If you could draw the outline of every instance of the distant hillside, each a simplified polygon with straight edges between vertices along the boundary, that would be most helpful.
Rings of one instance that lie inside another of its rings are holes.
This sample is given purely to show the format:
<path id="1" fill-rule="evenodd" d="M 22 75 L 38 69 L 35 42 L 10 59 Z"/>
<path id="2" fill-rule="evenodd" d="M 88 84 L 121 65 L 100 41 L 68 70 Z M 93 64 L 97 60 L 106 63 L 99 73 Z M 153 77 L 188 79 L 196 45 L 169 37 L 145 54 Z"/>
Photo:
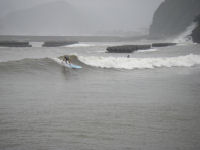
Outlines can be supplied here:
<path id="1" fill-rule="evenodd" d="M 75 32 L 76 30 L 79 34 L 83 31 L 87 30 L 88 27 L 90 23 L 84 20 L 85 19 L 84 15 L 75 8 L 66 2 L 64 1 L 57 1 L 59 2 L 54 2 L 38 5 L 31 8 L 30 9 L 20 10 L 10 13 L 2 18 L 0 18 L 0 34 L 14 34 L 18 35 L 23 34 L 30 35 L 62 35 L 66 33 L 71 34 L 76 34 Z"/>
<path id="2" fill-rule="evenodd" d="M 155 37 L 162 37 L 173 36 L 179 34 L 185 30 L 193 21 L 196 15 L 200 14 L 200 0 L 165 0 L 159 7 L 156 11 L 154 15 L 152 24 L 150 27 L 150 31 L 149 29 L 150 36 Z"/>
<path id="3" fill-rule="evenodd" d="M 34 0 L 36 1 L 32 0 L 0 0 L 0 17 L 2 17 L 11 12 L 18 10 L 24 9 L 26 8 L 30 8 L 36 5 L 50 1 L 51 0 L 42 0 L 38 1 Z"/>

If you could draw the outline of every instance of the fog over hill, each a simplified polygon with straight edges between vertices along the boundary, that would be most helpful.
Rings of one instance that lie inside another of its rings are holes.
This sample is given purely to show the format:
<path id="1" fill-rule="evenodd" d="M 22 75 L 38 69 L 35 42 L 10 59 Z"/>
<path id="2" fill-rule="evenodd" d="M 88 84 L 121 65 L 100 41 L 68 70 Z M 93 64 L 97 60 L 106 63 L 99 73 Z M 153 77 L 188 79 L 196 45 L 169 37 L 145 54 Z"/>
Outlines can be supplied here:
<path id="1" fill-rule="evenodd" d="M 136 34 L 135 30 L 138 32 L 147 30 L 152 20 L 153 14 L 156 9 L 163 0 L 149 0 L 148 2 L 145 0 L 81 0 L 43 0 L 39 1 L 29 0 L 0 0 L 0 34 L 3 35 L 79 35 L 102 34 L 116 34 L 114 33 Z"/>
<path id="2" fill-rule="evenodd" d="M 33 6 L 44 3 L 50 2 L 53 0 L 0 0 L 0 17 L 2 17 L 6 15 L 11 12 L 18 10 L 20 10 L 33 7 Z"/>
<path id="3" fill-rule="evenodd" d="M 10 13 L 3 18 L 1 19 L 0 28 L 0 33 L 3 34 L 24 34 L 31 35 L 29 34 L 36 35 L 41 34 L 41 33 L 45 35 L 57 34 L 61 35 L 65 33 L 73 34 L 73 31 L 81 32 L 81 30 L 87 30 L 84 28 L 86 28 L 88 24 L 83 20 L 84 18 L 82 14 L 72 6 L 68 3 L 63 1 L 64 2 L 58 1 L 60 2 L 53 2 L 32 7 L 33 8 L 22 10 L 20 10 Z"/>

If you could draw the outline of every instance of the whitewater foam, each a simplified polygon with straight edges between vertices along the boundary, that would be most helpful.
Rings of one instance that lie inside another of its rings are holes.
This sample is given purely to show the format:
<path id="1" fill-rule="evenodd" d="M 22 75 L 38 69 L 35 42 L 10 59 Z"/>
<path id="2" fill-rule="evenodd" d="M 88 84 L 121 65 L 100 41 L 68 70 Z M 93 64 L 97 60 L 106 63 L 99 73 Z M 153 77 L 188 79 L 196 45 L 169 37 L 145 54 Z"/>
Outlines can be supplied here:
<path id="1" fill-rule="evenodd" d="M 135 52 L 141 53 L 145 53 L 159 51 L 157 49 L 151 48 L 153 49 L 143 50 L 139 50 Z"/>
<path id="2" fill-rule="evenodd" d="M 77 44 L 68 45 L 65 47 L 87 47 L 96 46 L 93 44 L 83 43 L 79 43 Z"/>
<path id="3" fill-rule="evenodd" d="M 173 57 L 169 57 L 149 58 L 136 58 L 116 57 L 102 57 L 92 56 L 88 57 L 80 56 L 79 59 L 82 62 L 88 65 L 96 67 L 105 68 L 125 69 L 151 69 L 161 67 L 192 67 L 192 66 L 200 64 L 200 55 L 189 54 L 190 55 L 183 56 Z"/>
<path id="4" fill-rule="evenodd" d="M 42 47 L 43 42 L 29 42 L 30 45 L 32 45 L 32 47 Z"/>
<path id="5" fill-rule="evenodd" d="M 192 23 L 191 25 L 187 27 L 185 31 L 176 37 L 173 42 L 178 43 L 193 43 L 190 34 L 191 36 L 192 31 L 196 28 L 197 24 L 196 23 Z"/>
<path id="6" fill-rule="evenodd" d="M 63 66 L 65 66 L 65 62 L 62 60 L 58 58 L 49 58 L 51 59 L 57 63 Z"/>

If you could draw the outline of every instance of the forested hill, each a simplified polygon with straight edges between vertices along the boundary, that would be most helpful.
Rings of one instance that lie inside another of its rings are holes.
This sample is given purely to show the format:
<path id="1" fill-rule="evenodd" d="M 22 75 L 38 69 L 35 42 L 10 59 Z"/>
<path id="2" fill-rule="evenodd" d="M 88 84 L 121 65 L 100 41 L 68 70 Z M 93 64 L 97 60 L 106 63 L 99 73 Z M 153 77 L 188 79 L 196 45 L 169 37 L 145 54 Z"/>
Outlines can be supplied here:
<path id="1" fill-rule="evenodd" d="M 173 36 L 179 34 L 185 30 L 193 21 L 196 16 L 200 14 L 200 0 L 165 0 L 159 7 L 156 11 L 153 18 L 152 25 L 150 26 L 150 30 L 149 32 L 151 37 L 164 37 Z"/>

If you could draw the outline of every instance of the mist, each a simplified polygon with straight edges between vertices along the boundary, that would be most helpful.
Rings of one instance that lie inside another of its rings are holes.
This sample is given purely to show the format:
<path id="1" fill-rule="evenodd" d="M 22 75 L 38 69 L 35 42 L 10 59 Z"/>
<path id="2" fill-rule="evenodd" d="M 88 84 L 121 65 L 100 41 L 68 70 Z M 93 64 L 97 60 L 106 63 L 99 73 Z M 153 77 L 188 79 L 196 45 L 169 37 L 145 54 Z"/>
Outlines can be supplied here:
<path id="1" fill-rule="evenodd" d="M 83 0 L 42 0 L 38 1 L 30 0 L 0 0 L 0 33 L 5 35 L 9 34 L 26 35 L 75 35 L 98 34 L 121 34 L 130 35 L 145 34 L 148 30 L 151 23 L 154 12 L 163 0 Z"/>

